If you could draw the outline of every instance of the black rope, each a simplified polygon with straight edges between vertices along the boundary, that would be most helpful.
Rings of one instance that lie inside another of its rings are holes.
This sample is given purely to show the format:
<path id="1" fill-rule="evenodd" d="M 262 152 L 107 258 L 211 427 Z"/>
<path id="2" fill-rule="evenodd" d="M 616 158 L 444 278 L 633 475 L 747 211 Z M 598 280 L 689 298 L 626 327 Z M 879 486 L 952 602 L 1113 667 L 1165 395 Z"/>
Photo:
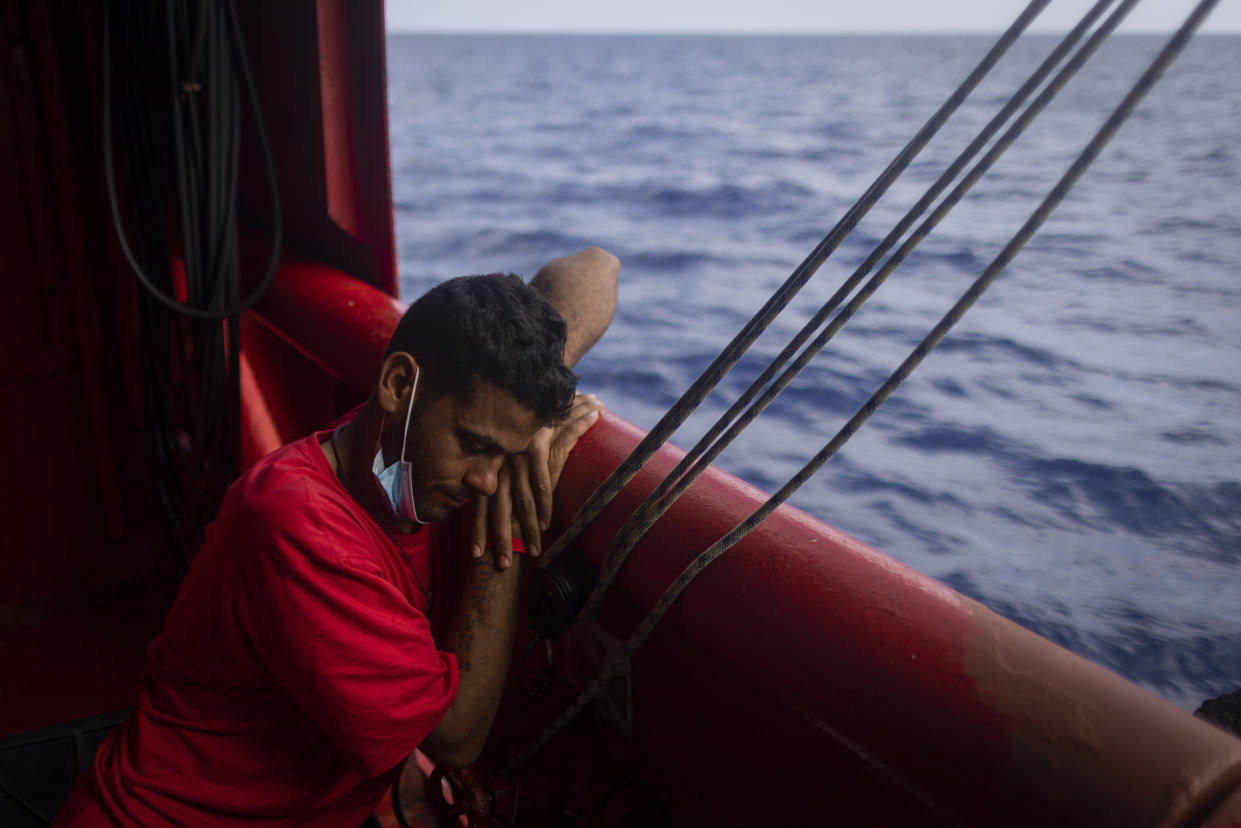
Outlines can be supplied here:
<path id="1" fill-rule="evenodd" d="M 986 75 L 1050 0 L 1032 0 L 1013 24 L 997 41 L 973 70 L 808 256 L 634 449 L 585 502 L 567 529 L 541 557 L 541 566 L 548 566 L 592 522 L 696 408 L 842 242 Z"/>
<path id="2" fill-rule="evenodd" d="M 1114 0 L 1098 0 L 1026 81 L 828 301 L 627 520 L 610 543 L 601 577 L 581 613 L 586 617 L 595 613 L 613 579 L 635 546 L 696 479 L 785 388 L 828 343 L 943 218 L 951 211 L 1092 55 L 1139 0 L 1125 0 L 1083 46 L 960 183 L 872 277 L 865 286 L 763 394 L 755 402 L 755 396 L 849 294 L 878 261 L 1010 118 L 1024 100 L 1033 93 Z"/>
<path id="3" fill-rule="evenodd" d="M 699 571 L 742 538 L 780 505 L 821 467 L 860 427 L 925 358 L 995 280 L 1064 198 L 1167 67 L 1174 60 L 1198 26 L 1219 0 L 1200 0 L 1199 5 L 1139 79 L 1024 225 L 969 288 L 901 364 L 824 447 L 767 502 L 702 554 L 686 571 Z"/>
<path id="4" fill-rule="evenodd" d="M 704 569 L 757 526 L 819 469 L 839 449 L 910 374 L 996 279 L 1056 208 L 1158 79 L 1179 54 L 1218 0 L 1201 0 L 1185 22 L 1171 38 L 1030 217 L 970 287 L 901 364 L 821 451 L 764 504 L 692 561 L 667 589 L 626 643 L 622 652 L 602 668 L 599 675 L 575 701 L 531 742 L 514 756 L 501 773 L 508 775 L 585 708 L 623 664 L 627 662 L 680 595 Z"/>

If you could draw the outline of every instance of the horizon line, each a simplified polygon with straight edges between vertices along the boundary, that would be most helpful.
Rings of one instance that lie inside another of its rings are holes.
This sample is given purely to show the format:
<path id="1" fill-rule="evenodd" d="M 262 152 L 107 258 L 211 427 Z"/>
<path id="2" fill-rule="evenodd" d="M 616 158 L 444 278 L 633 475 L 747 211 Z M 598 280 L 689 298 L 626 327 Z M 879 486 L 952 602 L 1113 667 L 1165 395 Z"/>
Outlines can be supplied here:
<path id="1" fill-rule="evenodd" d="M 1003 34 L 1003 30 L 880 30 L 868 29 L 846 30 L 782 30 L 731 29 L 709 30 L 639 29 L 629 30 L 573 29 L 509 29 L 503 30 L 444 28 L 385 28 L 385 34 L 511 36 L 515 35 L 562 36 L 739 36 L 819 37 L 824 36 L 933 36 L 959 37 L 964 36 L 997 37 Z M 1112 37 L 1133 35 L 1142 36 L 1171 35 L 1176 29 L 1152 29 L 1126 30 L 1115 32 Z M 1198 31 L 1193 37 L 1208 37 L 1216 35 L 1233 36 L 1241 34 L 1241 29 Z M 1030 30 L 1027 35 L 1061 37 L 1068 33 L 1066 29 Z"/>

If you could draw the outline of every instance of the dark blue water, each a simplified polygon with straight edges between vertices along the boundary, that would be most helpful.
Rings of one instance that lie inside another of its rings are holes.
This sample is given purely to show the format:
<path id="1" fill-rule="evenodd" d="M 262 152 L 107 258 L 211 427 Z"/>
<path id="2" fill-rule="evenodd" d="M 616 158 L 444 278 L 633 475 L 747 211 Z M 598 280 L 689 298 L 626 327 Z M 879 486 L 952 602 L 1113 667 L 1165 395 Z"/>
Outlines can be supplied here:
<path id="1" fill-rule="evenodd" d="M 801 508 L 1184 707 L 1241 685 L 1241 37 L 1215 36 L 1196 40 L 1029 247 L 888 405 L 792 501 Z M 513 37 L 400 35 L 389 39 L 391 139 L 402 289 L 410 297 L 448 276 L 501 269 L 531 275 L 544 260 L 593 242 L 623 258 L 621 310 L 609 334 L 580 365 L 585 385 L 618 414 L 649 428 L 857 197 L 984 53 L 990 39 L 965 37 Z M 1111 42 L 1034 127 L 786 393 L 719 461 L 724 468 L 771 492 L 827 440 L 1000 250 L 1086 141 L 1162 40 L 1132 36 Z M 1046 37 L 1024 40 L 857 230 L 675 440 L 689 446 L 848 274 L 1054 43 Z"/>

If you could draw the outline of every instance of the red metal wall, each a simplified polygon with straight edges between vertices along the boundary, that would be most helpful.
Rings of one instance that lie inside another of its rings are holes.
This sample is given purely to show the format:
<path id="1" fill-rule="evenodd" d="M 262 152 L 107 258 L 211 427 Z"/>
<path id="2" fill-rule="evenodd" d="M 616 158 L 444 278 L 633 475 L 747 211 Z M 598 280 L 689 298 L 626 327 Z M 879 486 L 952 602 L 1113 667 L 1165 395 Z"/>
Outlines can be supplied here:
<path id="1" fill-rule="evenodd" d="M 237 4 L 246 43 L 255 67 L 257 88 L 275 155 L 289 246 L 301 254 L 330 265 L 395 296 L 397 286 L 389 166 L 383 5 L 376 1 L 318 0 L 314 2 L 266 1 Z M 265 172 L 252 128 L 244 136 L 242 179 L 251 184 L 240 194 L 243 213 L 258 227 L 270 227 L 271 208 Z"/>
<path id="2" fill-rule="evenodd" d="M 145 448 L 140 430 L 141 408 L 134 366 L 136 346 L 132 292 L 113 267 L 97 172 L 98 148 L 90 139 L 92 86 L 85 68 L 91 57 L 82 29 L 93 19 L 87 8 L 79 19 L 65 10 L 4 0 L 0 26 L 5 58 L 0 64 L 0 244 L 5 252 L 0 309 L 0 422 L 8 447 L 0 531 L 0 602 L 143 569 L 153 562 L 149 510 L 156 501 L 144 472 Z"/>

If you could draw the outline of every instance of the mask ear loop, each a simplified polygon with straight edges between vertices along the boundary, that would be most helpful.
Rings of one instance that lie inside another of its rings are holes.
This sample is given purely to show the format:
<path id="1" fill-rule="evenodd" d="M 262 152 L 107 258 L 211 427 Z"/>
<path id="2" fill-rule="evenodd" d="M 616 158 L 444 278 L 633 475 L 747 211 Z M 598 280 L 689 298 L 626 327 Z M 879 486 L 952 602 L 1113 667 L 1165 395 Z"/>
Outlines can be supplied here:
<path id="1" fill-rule="evenodd" d="M 404 461 L 409 425 L 420 373 L 420 369 L 416 367 L 410 402 L 407 408 L 407 415 L 404 429 L 402 447 L 400 457 L 400 461 Z"/>
<path id="2" fill-rule="evenodd" d="M 408 472 L 409 466 L 405 461 L 405 451 L 410 420 L 420 374 L 420 369 L 416 367 L 411 393 L 411 398 L 408 406 L 399 467 L 404 469 Z M 410 510 L 412 514 L 412 518 L 416 523 L 426 525 L 426 521 L 422 520 L 418 514 L 411 489 L 410 494 Z M 412 480 L 408 479 L 410 476 L 407 472 L 406 477 L 408 483 L 412 486 Z"/>

